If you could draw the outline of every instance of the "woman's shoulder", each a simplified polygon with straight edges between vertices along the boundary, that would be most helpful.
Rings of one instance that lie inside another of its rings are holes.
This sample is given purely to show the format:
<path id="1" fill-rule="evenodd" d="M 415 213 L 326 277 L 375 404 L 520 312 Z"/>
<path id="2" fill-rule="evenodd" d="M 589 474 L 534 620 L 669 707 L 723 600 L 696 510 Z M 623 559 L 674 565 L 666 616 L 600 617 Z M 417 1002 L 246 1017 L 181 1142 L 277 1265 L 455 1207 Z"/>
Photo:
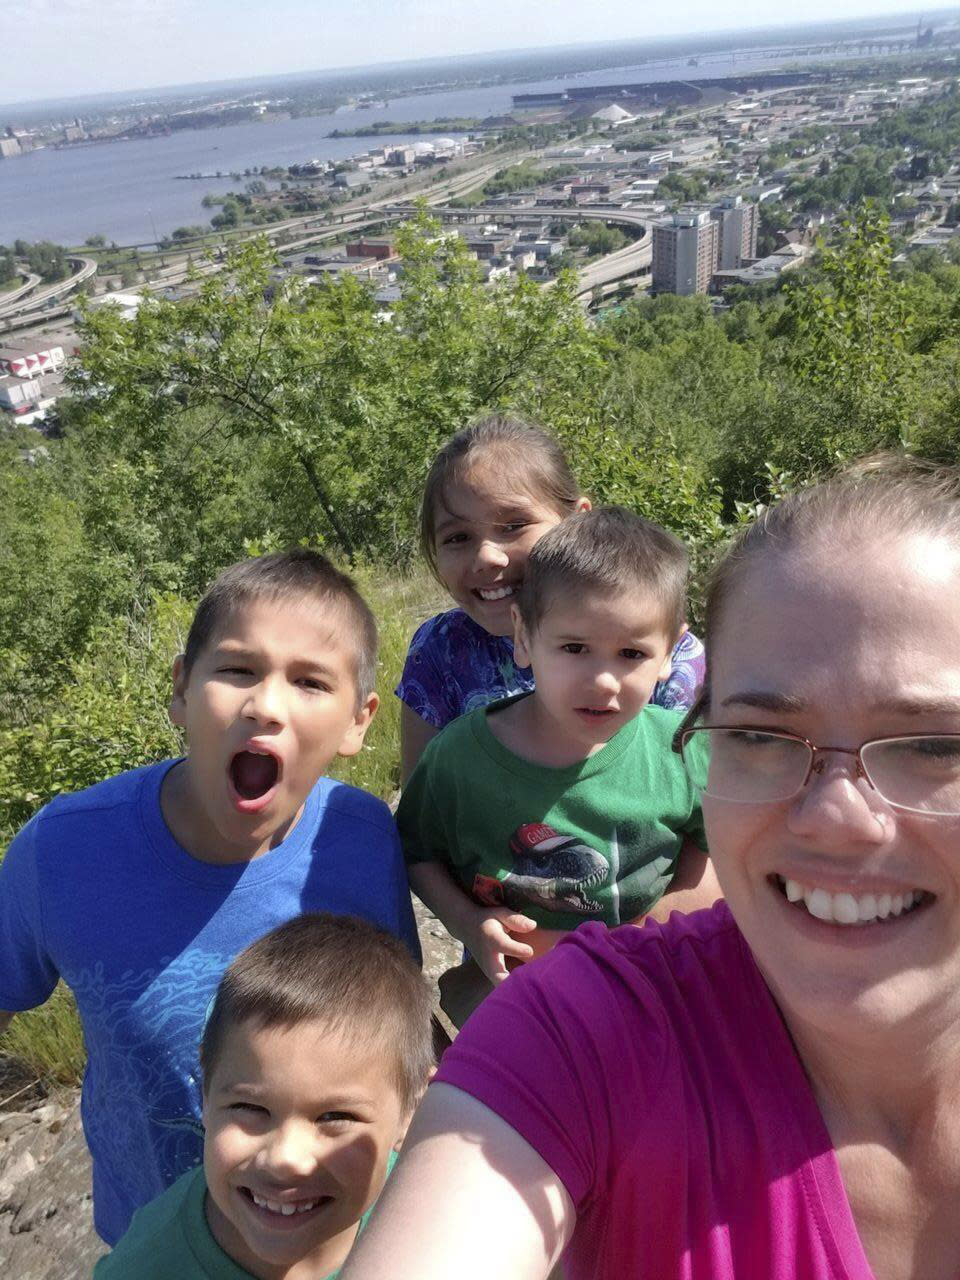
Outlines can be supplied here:
<path id="1" fill-rule="evenodd" d="M 470 1035 L 460 1035 L 443 1068 L 463 1051 L 505 1035 L 513 1056 L 538 1053 L 537 1043 L 548 1057 L 559 1042 L 565 1051 L 613 1064 L 640 1077 L 655 1078 L 694 1025 L 699 1038 L 725 1037 L 731 1020 L 739 1026 L 741 1009 L 751 1008 L 754 1019 L 762 1015 L 764 999 L 769 1003 L 772 1018 L 777 1016 L 751 953 L 724 901 L 709 909 L 689 914 L 675 912 L 665 924 L 650 921 L 642 927 L 627 925 L 611 930 L 597 923 L 587 923 L 568 935 L 545 957 L 516 971 L 511 978 L 471 1019 Z"/>
<path id="2" fill-rule="evenodd" d="M 723 899 L 710 908 L 687 914 L 677 911 L 664 924 L 650 919 L 643 926 L 625 925 L 611 930 L 595 923 L 582 926 L 562 940 L 548 960 L 566 970 L 561 979 L 569 982 L 573 969 L 594 989 L 605 984 L 625 994 L 631 1007 L 636 1008 L 636 996 L 642 993 L 648 1009 L 651 1001 L 662 1007 L 671 1002 L 679 981 L 684 985 L 683 1007 L 688 1008 L 692 1000 L 713 1003 L 717 988 L 726 989 L 734 978 L 737 991 L 744 991 L 744 979 L 761 981 L 751 953 Z M 542 978 L 549 980 L 545 964 Z M 561 981 L 560 973 L 550 981 Z"/>
<path id="3" fill-rule="evenodd" d="M 562 1179 L 577 1205 L 594 1193 L 618 1157 L 633 1149 L 635 1123 L 623 1124 L 625 1105 L 651 1142 L 681 1098 L 708 1098 L 714 1093 L 713 1064 L 724 1057 L 748 1058 L 755 1049 L 754 1036 L 765 1034 L 762 981 L 725 903 L 685 916 L 676 912 L 667 923 L 609 929 L 590 922 L 564 938 L 550 954 L 514 972 L 476 1011 L 443 1058 L 437 1079 L 467 1092 L 492 1109 L 534 1146 Z M 741 1065 L 727 1064 L 720 1070 L 725 1079 L 745 1079 Z"/>

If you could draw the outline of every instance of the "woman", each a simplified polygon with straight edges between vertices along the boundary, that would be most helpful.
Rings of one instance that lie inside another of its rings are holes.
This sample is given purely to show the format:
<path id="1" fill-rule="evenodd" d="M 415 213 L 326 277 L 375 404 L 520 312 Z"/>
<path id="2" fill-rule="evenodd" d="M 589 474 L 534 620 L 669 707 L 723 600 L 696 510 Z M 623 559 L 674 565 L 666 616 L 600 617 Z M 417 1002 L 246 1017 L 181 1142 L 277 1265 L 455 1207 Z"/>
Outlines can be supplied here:
<path id="1" fill-rule="evenodd" d="M 791 496 L 739 537 L 714 577 L 708 604 L 708 694 L 683 749 L 692 770 L 704 772 L 707 834 L 726 902 L 667 924 L 606 932 L 587 924 L 546 959 L 510 978 L 476 1014 L 443 1061 L 385 1199 L 342 1280 L 544 1280 L 563 1249 L 567 1279 L 824 1280 L 957 1280 L 960 1259 L 960 476 L 887 461 Z"/>

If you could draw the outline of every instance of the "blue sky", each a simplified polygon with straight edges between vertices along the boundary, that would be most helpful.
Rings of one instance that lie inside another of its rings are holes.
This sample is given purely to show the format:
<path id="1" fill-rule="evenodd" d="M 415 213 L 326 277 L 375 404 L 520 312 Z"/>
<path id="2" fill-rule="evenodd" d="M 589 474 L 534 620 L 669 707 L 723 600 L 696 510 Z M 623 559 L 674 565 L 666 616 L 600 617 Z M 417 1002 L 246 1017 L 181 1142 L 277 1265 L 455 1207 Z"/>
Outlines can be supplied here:
<path id="1" fill-rule="evenodd" d="M 259 75 L 457 54 L 618 39 L 640 38 L 795 22 L 801 17 L 797 7 L 760 0 L 689 0 L 678 6 L 619 0 L 404 0 L 0 0 L 7 42 L 0 96 L 7 102 Z M 801 15 L 806 22 L 909 11 L 909 4 L 876 0 L 808 0 Z"/>

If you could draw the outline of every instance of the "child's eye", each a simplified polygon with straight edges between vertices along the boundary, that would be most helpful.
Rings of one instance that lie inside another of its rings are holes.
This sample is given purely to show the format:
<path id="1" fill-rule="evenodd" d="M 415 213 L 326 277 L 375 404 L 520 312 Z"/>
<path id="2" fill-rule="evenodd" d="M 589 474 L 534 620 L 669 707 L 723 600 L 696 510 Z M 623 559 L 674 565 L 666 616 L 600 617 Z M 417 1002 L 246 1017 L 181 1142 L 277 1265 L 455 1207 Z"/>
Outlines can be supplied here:
<path id="1" fill-rule="evenodd" d="M 313 692 L 330 692 L 329 685 L 319 678 L 309 677 L 302 677 L 297 682 L 299 686 Z"/>
<path id="2" fill-rule="evenodd" d="M 525 520 L 519 520 L 500 525 L 502 531 L 506 533 L 515 533 L 523 530 L 528 527 L 529 522 Z"/>
<path id="3" fill-rule="evenodd" d="M 647 654 L 642 650 L 631 648 L 625 648 L 620 650 L 620 655 L 624 658 L 631 661 L 640 661 L 647 659 Z"/>
<path id="4" fill-rule="evenodd" d="M 250 668 L 238 665 L 225 664 L 217 669 L 220 674 L 224 674 L 240 676 L 247 676 L 251 674 Z"/>
<path id="5" fill-rule="evenodd" d="M 562 651 L 574 655 L 582 653 L 586 651 L 586 645 L 580 642 L 569 642 L 562 645 Z"/>
<path id="6" fill-rule="evenodd" d="M 236 1102 L 229 1104 L 228 1111 L 247 1113 L 251 1118 L 260 1117 L 264 1117 L 269 1114 L 266 1108 L 250 1102 Z"/>
<path id="7" fill-rule="evenodd" d="M 318 1118 L 317 1123 L 327 1125 L 340 1125 L 355 1122 L 358 1118 L 352 1113 L 341 1111 L 329 1111 L 321 1114 Z"/>
<path id="8" fill-rule="evenodd" d="M 447 535 L 441 539 L 441 545 L 448 546 L 465 543 L 468 539 L 468 534 L 464 532 L 458 532 Z"/>

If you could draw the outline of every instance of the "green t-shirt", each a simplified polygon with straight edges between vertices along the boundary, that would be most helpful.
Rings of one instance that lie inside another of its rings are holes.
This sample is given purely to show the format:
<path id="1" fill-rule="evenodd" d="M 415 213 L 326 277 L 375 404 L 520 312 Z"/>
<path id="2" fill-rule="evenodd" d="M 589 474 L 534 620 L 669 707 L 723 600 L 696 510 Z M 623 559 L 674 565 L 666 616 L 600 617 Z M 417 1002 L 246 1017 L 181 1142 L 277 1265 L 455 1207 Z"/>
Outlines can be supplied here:
<path id="1" fill-rule="evenodd" d="M 102 1258 L 94 1269 L 93 1280 L 254 1280 L 250 1273 L 235 1262 L 218 1244 L 208 1226 L 205 1210 L 207 1188 L 202 1165 L 184 1174 L 165 1191 L 135 1213 L 128 1229 L 111 1253 Z M 358 1231 L 364 1228 L 372 1211 L 372 1205 L 360 1222 Z M 388 1164 L 388 1174 L 397 1158 L 392 1152 Z M 336 1280 L 339 1270 L 324 1279 Z"/>
<path id="2" fill-rule="evenodd" d="M 461 886 L 480 904 L 511 906 L 545 927 L 572 929 L 589 918 L 613 926 L 647 912 L 662 895 L 673 876 L 684 835 L 706 848 L 698 797 L 679 756 L 672 751 L 672 738 L 684 713 L 649 705 L 591 757 L 566 768 L 543 767 L 525 760 L 504 747 L 491 732 L 486 718 L 518 699 L 512 697 L 471 712 L 450 723 L 427 746 L 401 797 L 397 817 L 407 862 L 436 861 L 446 863 Z"/>

